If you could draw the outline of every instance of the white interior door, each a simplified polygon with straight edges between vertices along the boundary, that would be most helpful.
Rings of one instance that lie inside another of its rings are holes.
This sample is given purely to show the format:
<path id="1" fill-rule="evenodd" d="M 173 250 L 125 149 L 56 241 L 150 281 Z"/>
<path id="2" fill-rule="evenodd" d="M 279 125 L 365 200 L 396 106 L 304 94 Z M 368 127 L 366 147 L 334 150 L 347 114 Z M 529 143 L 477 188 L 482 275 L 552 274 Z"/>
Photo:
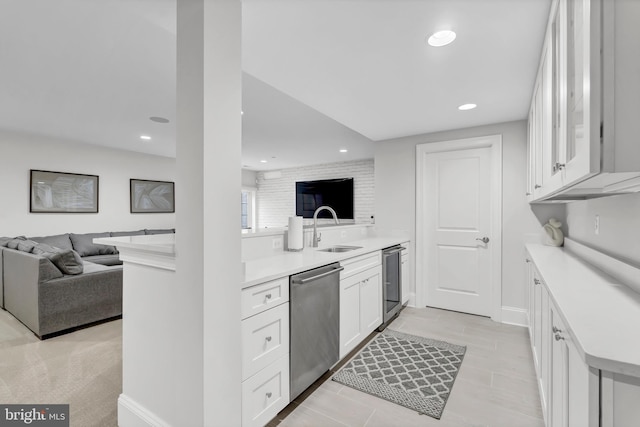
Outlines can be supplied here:
<path id="1" fill-rule="evenodd" d="M 494 295 L 494 280 L 500 280 L 495 274 L 495 256 L 500 257 L 500 245 L 495 244 L 494 237 L 499 238 L 499 233 L 495 233 L 494 198 L 499 196 L 501 189 L 494 186 L 495 180 L 492 168 L 496 162 L 490 145 L 475 148 L 478 144 L 467 146 L 459 146 L 448 151 L 422 152 L 419 158 L 418 190 L 419 194 L 417 234 L 422 256 L 422 283 L 417 285 L 424 288 L 424 305 L 486 316 L 496 317 L 492 303 Z"/>

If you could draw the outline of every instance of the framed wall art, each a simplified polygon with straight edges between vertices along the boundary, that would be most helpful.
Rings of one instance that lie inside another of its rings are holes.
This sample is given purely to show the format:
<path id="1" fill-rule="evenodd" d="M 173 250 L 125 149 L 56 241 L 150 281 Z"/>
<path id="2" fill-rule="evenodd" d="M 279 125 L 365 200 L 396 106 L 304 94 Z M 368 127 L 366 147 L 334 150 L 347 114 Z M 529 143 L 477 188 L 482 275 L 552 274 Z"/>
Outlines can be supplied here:
<path id="1" fill-rule="evenodd" d="M 99 177 L 95 175 L 88 175 L 72 173 L 37 170 L 30 170 L 30 213 L 98 213 L 98 207 Z"/>
<path id="2" fill-rule="evenodd" d="M 175 212 L 175 186 L 174 182 L 162 181 L 156 181 L 136 179 L 130 179 L 130 213 L 171 213 Z"/>

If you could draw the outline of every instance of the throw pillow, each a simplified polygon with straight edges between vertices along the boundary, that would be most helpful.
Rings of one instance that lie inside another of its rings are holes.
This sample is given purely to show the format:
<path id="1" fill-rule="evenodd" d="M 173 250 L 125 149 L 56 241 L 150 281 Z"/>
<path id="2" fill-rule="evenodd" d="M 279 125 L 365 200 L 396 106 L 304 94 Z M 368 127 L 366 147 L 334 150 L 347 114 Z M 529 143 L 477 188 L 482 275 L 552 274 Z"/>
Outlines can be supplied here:
<path id="1" fill-rule="evenodd" d="M 62 249 L 66 249 L 70 250 L 73 249 L 70 238 L 68 233 L 63 234 L 55 235 L 40 237 L 33 237 L 29 239 L 41 243 L 45 243 L 51 246 Z"/>
<path id="2" fill-rule="evenodd" d="M 26 237 L 22 236 L 18 236 L 9 241 L 6 246 L 7 247 L 11 249 L 18 249 L 18 246 L 21 241 L 27 240 Z"/>
<path id="3" fill-rule="evenodd" d="M 47 244 L 39 243 L 33 249 L 33 254 L 40 255 L 49 259 L 62 273 L 70 275 L 75 275 L 83 273 L 84 267 L 83 261 L 79 254 L 73 250 L 57 248 Z"/>
<path id="4" fill-rule="evenodd" d="M 36 255 L 43 255 L 46 253 L 52 253 L 60 251 L 65 249 L 52 246 L 48 244 L 44 243 L 39 243 L 32 249 L 32 253 Z"/>
<path id="5" fill-rule="evenodd" d="M 6 237 L 0 237 L 0 247 L 7 247 L 7 244 L 14 238 Z"/>
<path id="6" fill-rule="evenodd" d="M 81 257 L 96 255 L 103 255 L 116 254 L 118 253 L 115 246 L 108 245 L 94 244 L 92 239 L 102 237 L 112 237 L 108 231 L 104 233 L 70 234 L 70 238 L 73 245 L 73 249 L 79 253 Z"/>
<path id="7" fill-rule="evenodd" d="M 83 273 L 83 262 L 78 253 L 72 250 L 61 250 L 60 252 L 48 253 L 44 255 L 63 273 L 70 275 L 77 275 Z"/>
<path id="8" fill-rule="evenodd" d="M 31 253 L 33 249 L 38 243 L 34 241 L 30 240 L 20 240 L 18 244 L 17 249 L 23 252 Z"/>

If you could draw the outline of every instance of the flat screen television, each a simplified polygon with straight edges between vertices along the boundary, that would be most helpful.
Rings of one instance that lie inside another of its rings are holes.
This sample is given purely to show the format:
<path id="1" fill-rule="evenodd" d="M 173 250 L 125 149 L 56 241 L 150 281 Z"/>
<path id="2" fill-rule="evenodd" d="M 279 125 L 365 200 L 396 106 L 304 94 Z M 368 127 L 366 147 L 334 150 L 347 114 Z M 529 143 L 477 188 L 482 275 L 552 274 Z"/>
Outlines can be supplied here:
<path id="1" fill-rule="evenodd" d="M 305 218 L 312 218 L 316 209 L 321 206 L 328 206 L 334 209 L 339 219 L 354 219 L 354 194 L 353 190 L 354 178 L 342 178 L 340 179 L 334 179 L 311 181 L 296 182 L 296 215 Z M 331 212 L 324 210 L 318 214 L 318 218 L 332 218 Z"/>

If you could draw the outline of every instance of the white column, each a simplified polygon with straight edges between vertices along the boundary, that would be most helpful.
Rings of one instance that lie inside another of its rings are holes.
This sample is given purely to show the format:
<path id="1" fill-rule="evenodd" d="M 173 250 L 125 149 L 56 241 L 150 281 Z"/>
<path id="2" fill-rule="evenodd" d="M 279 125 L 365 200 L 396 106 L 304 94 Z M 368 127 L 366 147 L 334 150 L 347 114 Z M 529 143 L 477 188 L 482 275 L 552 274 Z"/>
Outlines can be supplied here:
<path id="1" fill-rule="evenodd" d="M 240 311 L 240 229 L 239 205 L 241 181 L 241 0 L 177 0 L 177 164 L 176 197 L 176 260 L 175 311 L 167 314 L 175 319 L 175 328 L 167 339 L 174 339 L 176 417 L 171 421 L 174 426 L 227 426 L 240 425 L 241 418 Z"/>

